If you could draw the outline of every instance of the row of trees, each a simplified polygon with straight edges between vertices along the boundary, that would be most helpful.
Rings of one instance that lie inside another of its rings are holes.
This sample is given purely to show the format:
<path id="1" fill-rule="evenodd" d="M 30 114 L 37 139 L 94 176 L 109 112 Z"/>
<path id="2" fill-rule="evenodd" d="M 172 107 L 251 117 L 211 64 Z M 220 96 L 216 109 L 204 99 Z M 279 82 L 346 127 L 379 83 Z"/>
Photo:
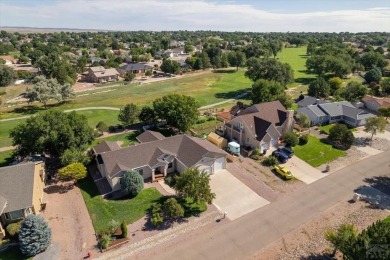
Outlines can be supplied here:
<path id="1" fill-rule="evenodd" d="M 160 120 L 165 120 L 167 124 L 177 128 L 180 132 L 185 132 L 195 123 L 199 116 L 198 105 L 197 101 L 193 97 L 177 94 L 172 94 L 153 100 L 152 107 L 146 106 L 140 110 L 135 104 L 128 104 L 119 111 L 118 120 L 126 127 L 133 124 L 138 118 L 141 122 L 148 123 L 154 123 Z"/>

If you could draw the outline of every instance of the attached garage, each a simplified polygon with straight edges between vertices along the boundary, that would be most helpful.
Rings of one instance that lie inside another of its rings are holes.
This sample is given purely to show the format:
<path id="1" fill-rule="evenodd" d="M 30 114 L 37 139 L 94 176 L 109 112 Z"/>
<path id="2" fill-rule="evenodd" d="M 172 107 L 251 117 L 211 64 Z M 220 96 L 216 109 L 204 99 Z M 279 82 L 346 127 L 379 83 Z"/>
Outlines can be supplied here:
<path id="1" fill-rule="evenodd" d="M 214 173 L 221 170 L 225 168 L 225 157 L 220 157 L 222 158 L 217 158 L 214 163 L 213 166 L 213 173 Z"/>

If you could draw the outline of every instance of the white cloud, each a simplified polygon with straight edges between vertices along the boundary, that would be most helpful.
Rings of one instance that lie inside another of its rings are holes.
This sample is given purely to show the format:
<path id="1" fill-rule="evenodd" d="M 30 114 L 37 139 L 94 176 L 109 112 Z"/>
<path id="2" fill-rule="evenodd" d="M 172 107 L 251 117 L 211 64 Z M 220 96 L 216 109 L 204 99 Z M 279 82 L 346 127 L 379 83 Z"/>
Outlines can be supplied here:
<path id="1" fill-rule="evenodd" d="M 93 1 L 81 0 L 68 0 L 42 4 L 34 6 L 21 6 L 16 3 L 2 3 L 0 10 L 0 26 L 28 26 L 43 27 L 101 29 L 122 30 L 213 30 L 236 31 L 329 31 L 333 32 L 348 31 L 352 32 L 363 31 L 390 31 L 390 7 L 378 7 L 362 10 L 357 9 L 319 12 L 285 13 L 261 10 L 250 5 L 244 5 L 233 1 L 222 3 L 184 0 L 180 1 L 170 1 L 148 0 L 143 1 L 97 0 Z"/>

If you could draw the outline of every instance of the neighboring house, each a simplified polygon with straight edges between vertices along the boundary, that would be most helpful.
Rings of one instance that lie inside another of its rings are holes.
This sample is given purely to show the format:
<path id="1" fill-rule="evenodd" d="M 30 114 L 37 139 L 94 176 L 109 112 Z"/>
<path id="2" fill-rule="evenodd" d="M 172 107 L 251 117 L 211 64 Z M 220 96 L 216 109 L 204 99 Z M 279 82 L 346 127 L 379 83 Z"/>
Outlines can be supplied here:
<path id="1" fill-rule="evenodd" d="M 118 71 L 114 68 L 105 69 L 105 68 L 101 66 L 96 66 L 98 67 L 90 67 L 88 70 L 86 77 L 87 81 L 97 83 L 103 83 L 108 82 L 115 81 L 119 79 L 119 75 Z"/>
<path id="2" fill-rule="evenodd" d="M 365 119 L 376 116 L 363 110 L 359 109 L 354 106 L 349 102 L 345 101 L 339 102 L 327 103 L 312 105 L 305 107 L 300 107 L 297 112 L 297 114 L 305 114 L 311 121 L 312 125 L 325 124 L 329 124 L 337 122 L 342 122 L 354 127 L 363 126 L 367 120 Z"/>
<path id="3" fill-rule="evenodd" d="M 121 190 L 120 180 L 125 172 L 129 170 L 134 170 L 139 172 L 146 181 L 154 181 L 164 178 L 168 173 L 177 172 L 181 173 L 188 168 L 193 167 L 203 170 L 211 174 L 226 167 L 226 159 L 227 153 L 212 144 L 206 140 L 185 135 L 178 135 L 167 138 L 158 133 L 151 131 L 146 131 L 136 138 L 142 142 L 125 148 L 120 148 L 116 145 L 106 144 L 110 142 L 101 143 L 93 148 L 96 155 L 96 160 L 98 169 L 103 178 L 106 178 L 113 191 Z"/>
<path id="4" fill-rule="evenodd" d="M 45 168 L 43 162 L 31 162 L 27 163 L 23 163 L 12 166 L 2 167 L 0 169 L 0 240 L 5 234 L 2 225 L 5 226 L 11 223 L 19 221 L 31 214 L 38 214 L 43 203 L 43 199 L 45 182 Z"/>
<path id="5" fill-rule="evenodd" d="M 372 111 L 378 112 L 378 109 L 381 107 L 389 107 L 390 105 L 390 98 L 381 98 L 373 96 L 366 95 L 363 99 L 364 104 L 366 108 Z"/>
<path id="6" fill-rule="evenodd" d="M 153 69 L 153 67 L 147 64 L 143 63 L 130 63 L 123 66 L 122 66 L 117 69 L 121 76 L 122 77 L 123 77 L 127 74 L 126 73 L 130 72 L 137 75 L 144 75 L 147 70 Z"/>
<path id="7" fill-rule="evenodd" d="M 242 146 L 257 148 L 262 152 L 266 151 L 271 147 L 277 146 L 279 140 L 284 133 L 292 130 L 294 122 L 293 116 L 295 111 L 289 110 L 287 111 L 279 101 L 274 101 L 254 105 L 253 105 L 243 110 L 237 112 L 237 115 L 233 119 L 226 123 L 223 135 L 230 141 L 234 140 Z"/>
<path id="8" fill-rule="evenodd" d="M 299 108 L 302 107 L 306 107 L 310 105 L 322 104 L 327 102 L 327 101 L 310 96 L 303 96 L 305 97 L 301 100 L 297 102 L 296 102 Z"/>

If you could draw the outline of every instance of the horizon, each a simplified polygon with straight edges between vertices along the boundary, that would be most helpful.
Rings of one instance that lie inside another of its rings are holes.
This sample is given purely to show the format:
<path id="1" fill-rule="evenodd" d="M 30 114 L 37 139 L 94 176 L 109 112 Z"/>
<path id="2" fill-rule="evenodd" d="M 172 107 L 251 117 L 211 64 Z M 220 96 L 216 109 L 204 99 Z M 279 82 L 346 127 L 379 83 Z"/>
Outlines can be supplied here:
<path id="1" fill-rule="evenodd" d="M 115 31 L 206 31 L 243 32 L 336 32 L 390 32 L 390 2 L 381 0 L 373 1 L 357 1 L 347 0 L 339 3 L 335 0 L 319 1 L 296 0 L 259 1 L 248 0 L 238 1 L 217 0 L 213 1 L 175 0 L 148 0 L 143 2 L 114 0 L 109 2 L 100 0 L 93 1 L 83 0 L 71 0 L 67 1 L 51 0 L 39 0 L 35 1 L 19 0 L 2 0 L 0 4 L 0 27 L 9 28 L 61 29 Z"/>

